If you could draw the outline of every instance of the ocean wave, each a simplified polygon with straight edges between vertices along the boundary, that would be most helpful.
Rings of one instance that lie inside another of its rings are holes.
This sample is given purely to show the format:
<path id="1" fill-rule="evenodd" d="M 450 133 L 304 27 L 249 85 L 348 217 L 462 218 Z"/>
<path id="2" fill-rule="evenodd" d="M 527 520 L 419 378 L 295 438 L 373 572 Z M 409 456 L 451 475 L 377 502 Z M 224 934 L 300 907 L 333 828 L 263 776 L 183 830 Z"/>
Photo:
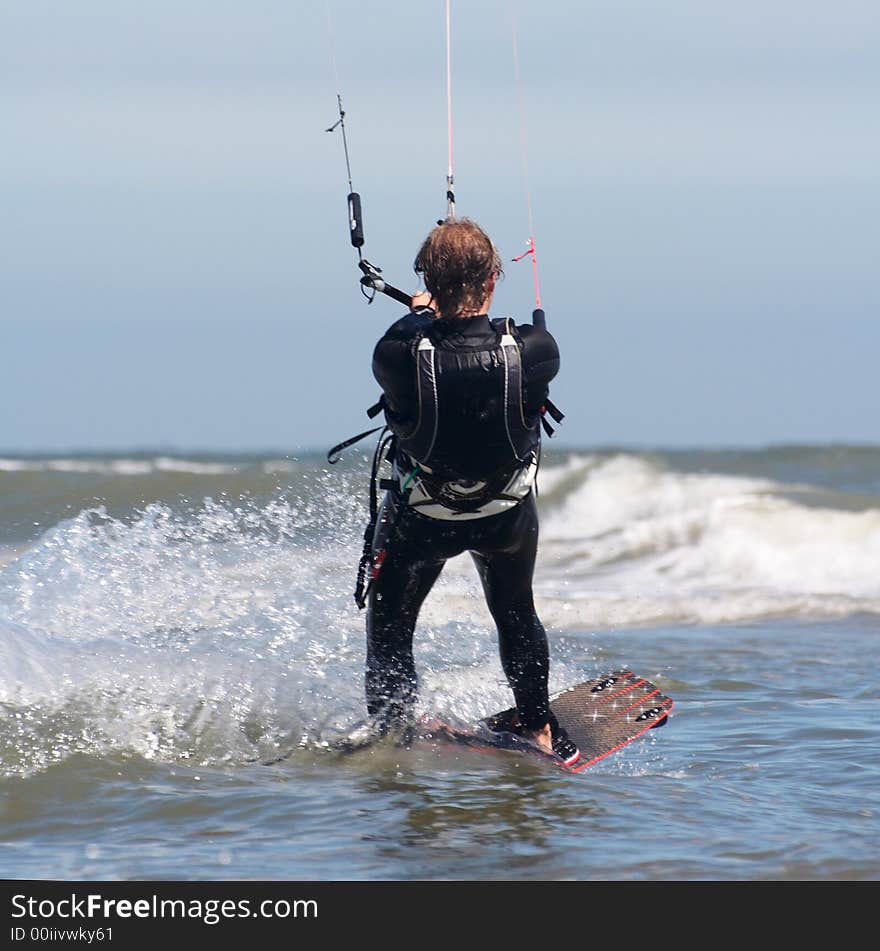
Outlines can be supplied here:
<path id="1" fill-rule="evenodd" d="M 677 470 L 658 457 L 623 452 L 574 454 L 544 466 L 540 476 L 541 538 L 535 581 L 536 593 L 557 625 L 601 626 L 679 619 L 713 622 L 775 615 L 818 616 L 877 611 L 880 604 L 880 507 L 840 507 L 797 501 L 804 486 L 763 477 Z M 156 501 L 125 517 L 110 517 L 105 507 L 89 508 L 51 528 L 0 568 L 0 601 L 21 623 L 51 630 L 60 623 L 70 633 L 129 625 L 172 628 L 237 622 L 243 605 L 258 608 L 267 578 L 287 574 L 307 604 L 314 585 L 325 599 L 344 605 L 360 553 L 366 506 L 366 481 L 361 471 L 331 472 L 315 466 L 300 475 L 297 492 L 268 500 L 206 499 L 185 510 Z M 425 609 L 436 618 L 486 620 L 479 588 L 467 555 L 451 561 Z M 99 611 L 112 600 L 119 608 Z"/>
<path id="2" fill-rule="evenodd" d="M 215 764 L 271 757 L 297 744 L 304 735 L 333 738 L 363 716 L 364 615 L 356 609 L 352 595 L 365 518 L 363 472 L 329 473 L 317 466 L 302 477 L 300 493 L 268 500 L 207 498 L 185 509 L 154 501 L 120 518 L 97 505 L 61 521 L 0 563 L 0 701 L 6 714 L 0 729 L 0 761 L 14 774 L 40 769 L 76 753 L 114 751 L 163 760 Z M 824 618 L 869 612 L 880 616 L 880 509 L 806 505 L 796 501 L 796 486 L 768 478 L 675 470 L 661 459 L 625 453 L 587 453 L 560 460 L 542 471 L 542 533 L 535 579 L 536 603 L 553 642 L 565 633 L 673 623 L 717 624 L 773 617 Z M 418 658 L 426 710 L 459 718 L 487 714 L 509 702 L 492 626 L 475 569 L 466 554 L 450 561 L 425 603 L 418 624 Z M 552 686 L 562 686 L 578 674 L 555 649 Z"/>
<path id="3" fill-rule="evenodd" d="M 599 625 L 648 623 L 683 620 L 712 623 L 780 615 L 825 616 L 880 610 L 880 508 L 857 511 L 800 504 L 787 497 L 799 487 L 759 478 L 673 471 L 657 460 L 620 454 L 600 461 L 585 460 L 584 479 L 546 512 L 543 522 L 539 590 L 556 623 Z"/>
<path id="4" fill-rule="evenodd" d="M 178 472 L 202 475 L 230 474 L 240 471 L 240 466 L 232 463 L 208 462 L 165 456 L 158 456 L 151 458 L 95 458 L 83 456 L 50 458 L 0 458 L 0 472 L 45 472 L 127 476 L 141 476 L 159 472 Z"/>

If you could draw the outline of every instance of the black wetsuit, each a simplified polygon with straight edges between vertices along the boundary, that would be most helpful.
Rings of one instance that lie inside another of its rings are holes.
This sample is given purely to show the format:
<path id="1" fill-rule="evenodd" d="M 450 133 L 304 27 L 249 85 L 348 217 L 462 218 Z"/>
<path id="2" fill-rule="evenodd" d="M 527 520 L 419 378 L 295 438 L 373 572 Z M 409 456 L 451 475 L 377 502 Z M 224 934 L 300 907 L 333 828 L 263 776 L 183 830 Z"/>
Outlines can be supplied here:
<path id="1" fill-rule="evenodd" d="M 502 666 L 512 690 L 523 728 L 537 731 L 548 722 L 548 650 L 546 634 L 533 605 L 532 580 L 538 541 L 538 518 L 534 489 L 521 501 L 501 513 L 463 520 L 429 517 L 406 504 L 394 489 L 387 493 L 377 535 L 393 511 L 391 537 L 384 541 L 384 561 L 370 588 L 367 619 L 366 695 L 369 713 L 381 722 L 410 718 L 418 684 L 413 655 L 413 635 L 420 608 L 447 560 L 468 550 L 473 556 L 498 633 Z M 470 479 L 489 476 L 478 469 L 496 467 L 504 446 L 512 466 L 517 464 L 505 427 L 503 371 L 499 378 L 491 349 L 500 333 L 486 315 L 442 322 L 423 313 L 410 313 L 393 325 L 374 348 L 373 373 L 383 390 L 386 420 L 393 431 L 406 434 L 419 416 L 419 390 L 415 368 L 415 341 L 427 333 L 440 355 L 439 365 L 442 369 L 438 459 Z M 522 367 L 522 413 L 529 450 L 540 452 L 541 412 L 548 397 L 549 383 L 559 371 L 559 352 L 554 338 L 545 330 L 527 324 L 516 328 Z M 464 386 L 453 385 L 460 376 Z"/>

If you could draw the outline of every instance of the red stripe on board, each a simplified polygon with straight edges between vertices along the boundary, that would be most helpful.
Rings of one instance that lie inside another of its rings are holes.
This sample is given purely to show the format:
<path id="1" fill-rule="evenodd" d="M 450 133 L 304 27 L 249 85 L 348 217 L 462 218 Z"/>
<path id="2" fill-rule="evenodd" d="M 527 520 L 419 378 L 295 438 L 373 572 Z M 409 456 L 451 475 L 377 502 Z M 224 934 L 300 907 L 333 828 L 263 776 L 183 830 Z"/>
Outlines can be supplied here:
<path id="1" fill-rule="evenodd" d="M 625 708 L 624 712 L 627 713 L 639 706 L 645 701 L 658 694 L 660 694 L 659 688 L 655 688 L 655 690 L 642 696 L 633 703 L 629 707 Z"/>
<path id="2" fill-rule="evenodd" d="M 637 688 L 647 682 L 643 677 L 634 683 L 625 685 L 614 692 L 601 698 L 598 702 L 603 703 L 616 698 L 632 690 Z M 635 675 L 630 672 L 627 676 L 632 679 Z"/>

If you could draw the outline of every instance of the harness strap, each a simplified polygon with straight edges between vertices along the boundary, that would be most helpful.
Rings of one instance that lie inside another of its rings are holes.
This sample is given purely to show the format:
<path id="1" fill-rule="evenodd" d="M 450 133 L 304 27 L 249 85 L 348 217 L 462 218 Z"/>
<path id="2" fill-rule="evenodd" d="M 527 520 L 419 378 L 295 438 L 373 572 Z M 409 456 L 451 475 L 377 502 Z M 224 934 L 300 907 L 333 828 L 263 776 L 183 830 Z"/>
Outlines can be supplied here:
<path id="1" fill-rule="evenodd" d="M 376 402 L 366 410 L 368 417 L 372 419 L 379 414 L 379 413 L 386 408 L 386 401 L 384 393 L 382 393 Z"/>
<path id="2" fill-rule="evenodd" d="M 363 609 L 366 603 L 366 599 L 372 578 L 367 581 L 367 572 L 372 560 L 372 546 L 378 514 L 378 504 L 377 477 L 383 454 L 388 450 L 395 437 L 387 431 L 387 427 L 380 427 L 384 432 L 377 442 L 371 469 L 369 499 L 369 519 L 363 537 L 364 542 L 361 556 L 358 567 L 354 597 L 359 609 Z"/>
<path id="3" fill-rule="evenodd" d="M 444 495 L 410 503 L 412 508 L 416 509 L 420 507 L 433 506 L 440 504 L 457 514 L 464 514 L 476 511 L 488 501 L 502 500 L 516 503 L 522 501 L 519 497 L 506 494 L 502 492 L 496 492 L 488 498 L 484 498 L 478 501 L 461 502 Z"/>
<path id="4" fill-rule="evenodd" d="M 501 345 L 505 368 L 504 394 L 505 404 L 505 428 L 512 453 L 518 461 L 523 461 L 526 457 L 520 456 L 517 450 L 514 435 L 520 436 L 528 430 L 523 413 L 522 370 L 522 361 L 519 345 L 512 331 L 513 322 L 508 316 L 505 320 L 505 330 L 501 338 Z"/>
<path id="5" fill-rule="evenodd" d="M 549 414 L 557 423 L 561 423 L 564 418 L 564 414 L 555 406 L 549 398 L 547 398 L 541 408 L 541 412 L 540 421 L 543 428 L 548 437 L 552 437 L 556 430 L 546 421 L 546 414 Z"/>
<path id="6" fill-rule="evenodd" d="M 428 335 L 419 337 L 415 352 L 416 372 L 416 388 L 418 399 L 418 411 L 414 425 L 408 433 L 401 434 L 401 438 L 409 443 L 409 452 L 413 457 L 427 461 L 433 451 L 439 426 L 439 400 L 438 396 L 434 345 Z"/>
<path id="7" fill-rule="evenodd" d="M 387 428 L 387 426 L 379 426 L 363 432 L 346 440 L 335 446 L 328 451 L 327 458 L 328 463 L 333 464 L 339 461 L 342 451 L 346 448 L 374 433 Z"/>

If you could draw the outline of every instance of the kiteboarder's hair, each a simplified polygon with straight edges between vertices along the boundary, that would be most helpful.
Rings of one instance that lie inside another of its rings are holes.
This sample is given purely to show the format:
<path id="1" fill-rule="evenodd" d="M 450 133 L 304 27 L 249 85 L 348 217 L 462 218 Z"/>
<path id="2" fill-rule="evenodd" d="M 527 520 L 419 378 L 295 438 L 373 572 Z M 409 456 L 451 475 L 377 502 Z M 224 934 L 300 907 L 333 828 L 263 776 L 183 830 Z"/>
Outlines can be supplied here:
<path id="1" fill-rule="evenodd" d="M 435 307 L 441 317 L 450 318 L 472 316 L 486 297 L 492 280 L 500 277 L 503 273 L 500 254 L 482 228 L 469 218 L 447 220 L 435 227 L 424 241 L 414 261 L 414 271 L 423 277 L 425 288 L 432 296 Z"/>

